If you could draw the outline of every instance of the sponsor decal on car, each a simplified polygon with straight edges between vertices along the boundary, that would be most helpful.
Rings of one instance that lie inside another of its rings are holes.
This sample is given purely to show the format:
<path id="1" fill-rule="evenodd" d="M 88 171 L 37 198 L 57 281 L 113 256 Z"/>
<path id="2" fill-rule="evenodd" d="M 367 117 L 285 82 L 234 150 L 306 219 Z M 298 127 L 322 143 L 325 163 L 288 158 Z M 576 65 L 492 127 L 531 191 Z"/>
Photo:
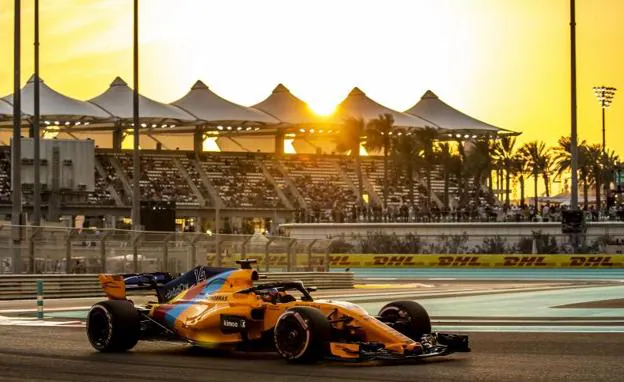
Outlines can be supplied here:
<path id="1" fill-rule="evenodd" d="M 247 322 L 245 318 L 240 316 L 226 315 L 221 315 L 221 331 L 224 333 L 234 333 L 243 332 L 247 330 Z"/>

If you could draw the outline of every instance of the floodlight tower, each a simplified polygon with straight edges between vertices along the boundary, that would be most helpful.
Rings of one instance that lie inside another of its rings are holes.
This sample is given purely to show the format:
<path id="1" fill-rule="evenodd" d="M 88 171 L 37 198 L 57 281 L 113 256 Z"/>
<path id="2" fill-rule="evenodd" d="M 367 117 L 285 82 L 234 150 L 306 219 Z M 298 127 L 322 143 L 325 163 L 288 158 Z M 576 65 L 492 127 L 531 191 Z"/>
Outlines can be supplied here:
<path id="1" fill-rule="evenodd" d="M 600 103 L 602 111 L 602 146 L 603 152 L 606 152 L 606 140 L 605 117 L 605 111 L 611 104 L 613 100 L 615 93 L 617 89 L 613 87 L 603 86 L 596 86 L 592 88 L 597 98 Z"/>

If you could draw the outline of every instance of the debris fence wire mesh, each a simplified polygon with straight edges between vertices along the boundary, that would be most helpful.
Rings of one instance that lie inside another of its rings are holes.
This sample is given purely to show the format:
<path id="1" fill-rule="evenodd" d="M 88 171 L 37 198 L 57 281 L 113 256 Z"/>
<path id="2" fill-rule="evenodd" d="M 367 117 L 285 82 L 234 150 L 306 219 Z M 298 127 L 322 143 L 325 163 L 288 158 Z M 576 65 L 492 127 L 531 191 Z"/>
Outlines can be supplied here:
<path id="1" fill-rule="evenodd" d="M 0 226 L 0 273 L 123 273 L 164 271 L 173 272 L 183 272 L 198 264 L 224 267 L 235 266 L 238 259 L 249 258 L 257 259 L 260 269 L 275 271 L 325 271 L 327 251 L 331 240 L 297 240 L 285 237 L 273 237 L 260 234 L 242 235 L 209 234 L 194 232 L 153 232 L 110 229 L 84 229 L 55 227 L 9 226 Z M 12 264 L 21 258 L 22 268 L 15 272 Z"/>

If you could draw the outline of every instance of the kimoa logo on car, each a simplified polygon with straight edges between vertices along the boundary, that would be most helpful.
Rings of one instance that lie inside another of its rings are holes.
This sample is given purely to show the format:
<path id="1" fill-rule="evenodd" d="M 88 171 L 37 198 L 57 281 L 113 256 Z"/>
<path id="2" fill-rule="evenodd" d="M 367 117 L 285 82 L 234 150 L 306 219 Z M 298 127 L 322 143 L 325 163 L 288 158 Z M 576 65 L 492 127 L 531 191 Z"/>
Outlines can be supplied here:
<path id="1" fill-rule="evenodd" d="M 245 321 L 233 321 L 225 319 L 223 321 L 223 325 L 224 327 L 237 328 L 242 328 L 244 329 L 246 325 Z"/>

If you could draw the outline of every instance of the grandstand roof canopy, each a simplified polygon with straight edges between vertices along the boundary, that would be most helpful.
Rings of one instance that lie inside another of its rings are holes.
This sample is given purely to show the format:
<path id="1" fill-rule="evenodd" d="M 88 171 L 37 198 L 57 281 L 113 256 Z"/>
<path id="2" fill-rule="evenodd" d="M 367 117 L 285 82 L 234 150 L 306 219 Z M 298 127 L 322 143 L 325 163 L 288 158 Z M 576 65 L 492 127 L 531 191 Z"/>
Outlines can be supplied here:
<path id="1" fill-rule="evenodd" d="M 259 103 L 252 107 L 263 111 L 278 119 L 285 124 L 303 125 L 339 124 L 343 122 L 335 120 L 333 116 L 322 116 L 317 114 L 303 101 L 291 93 L 283 84 L 279 84 L 273 91 L 271 95 Z"/>
<path id="2" fill-rule="evenodd" d="M 338 116 L 345 117 L 350 117 L 361 118 L 368 120 L 377 118 L 383 114 L 389 114 L 393 116 L 395 125 L 401 127 L 423 128 L 427 126 L 435 128 L 439 128 L 435 123 L 420 118 L 420 117 L 396 111 L 386 107 L 372 100 L 362 91 L 356 86 L 343 101 L 338 106 L 336 112 Z"/>
<path id="3" fill-rule="evenodd" d="M 75 99 L 59 93 L 45 84 L 43 80 L 40 80 L 40 115 L 43 120 L 50 120 L 70 122 L 71 121 L 92 121 L 97 120 L 101 121 L 114 119 L 110 114 L 98 107 L 88 102 Z M 22 112 L 26 115 L 31 117 L 34 113 L 34 74 L 21 90 L 21 94 Z M 1 98 L 12 105 L 13 99 L 13 94 Z"/>
<path id="4" fill-rule="evenodd" d="M 133 91 L 122 78 L 116 77 L 107 90 L 98 96 L 90 100 L 91 103 L 107 111 L 115 117 L 130 122 L 133 118 Z M 139 115 L 142 122 L 154 124 L 155 123 L 185 123 L 192 124 L 197 122 L 197 118 L 178 107 L 156 101 L 139 94 Z"/>
<path id="5" fill-rule="evenodd" d="M 511 133 L 511 132 L 486 123 L 467 115 L 443 102 L 437 95 L 428 89 L 421 98 L 421 100 L 412 107 L 404 112 L 416 116 L 433 123 L 445 129 L 456 131 L 463 131 L 475 133 Z"/>
<path id="6" fill-rule="evenodd" d="M 212 91 L 201 81 L 197 81 L 186 95 L 172 104 L 184 110 L 197 118 L 210 124 L 273 124 L 280 124 L 278 119 L 262 111 L 250 107 L 246 107 L 229 101 L 219 96 Z"/>

